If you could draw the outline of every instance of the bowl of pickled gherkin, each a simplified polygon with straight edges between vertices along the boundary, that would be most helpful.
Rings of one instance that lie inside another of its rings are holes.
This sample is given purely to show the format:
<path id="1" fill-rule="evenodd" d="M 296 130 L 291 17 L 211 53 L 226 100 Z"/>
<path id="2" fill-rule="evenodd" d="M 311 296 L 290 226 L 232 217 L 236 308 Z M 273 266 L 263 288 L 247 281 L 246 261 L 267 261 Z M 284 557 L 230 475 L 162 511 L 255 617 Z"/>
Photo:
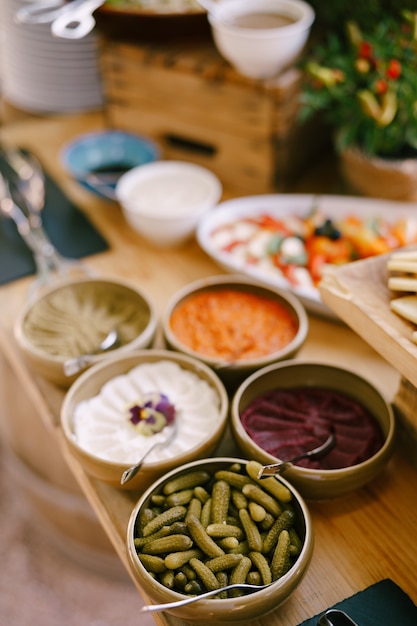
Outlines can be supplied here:
<path id="1" fill-rule="evenodd" d="M 98 278 L 84 277 L 61 281 L 41 291 L 22 308 L 15 322 L 14 333 L 17 343 L 29 365 L 34 372 L 62 387 L 68 388 L 80 374 L 109 356 L 119 355 L 132 350 L 143 349 L 151 346 L 155 336 L 157 325 L 157 317 L 152 303 L 147 294 L 132 283 L 117 278 L 103 277 Z"/>
<path id="2" fill-rule="evenodd" d="M 188 605 L 166 607 L 165 612 L 191 623 L 200 623 L 204 614 L 204 624 L 250 622 L 270 613 L 287 600 L 300 583 L 308 569 L 313 549 L 313 532 L 311 518 L 305 503 L 295 488 L 282 477 L 258 480 L 257 475 L 261 466 L 258 462 L 230 457 L 219 457 L 200 460 L 183 465 L 156 481 L 140 498 L 133 510 L 129 521 L 127 535 L 127 549 L 132 573 L 152 605 L 172 603 L 213 590 L 214 595 L 202 598 Z M 233 588 L 227 591 L 216 591 L 227 585 L 253 584 L 256 589 Z"/>

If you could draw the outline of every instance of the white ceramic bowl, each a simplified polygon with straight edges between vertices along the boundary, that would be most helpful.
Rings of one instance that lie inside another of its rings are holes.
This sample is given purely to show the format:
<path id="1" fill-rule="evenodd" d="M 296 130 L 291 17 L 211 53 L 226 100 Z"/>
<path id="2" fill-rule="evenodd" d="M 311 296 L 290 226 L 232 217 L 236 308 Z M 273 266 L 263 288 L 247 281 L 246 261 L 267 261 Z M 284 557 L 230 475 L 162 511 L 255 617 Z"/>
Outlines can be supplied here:
<path id="1" fill-rule="evenodd" d="M 222 437 L 227 424 L 229 403 L 225 388 L 213 371 L 197 360 L 171 351 L 150 349 L 136 351 L 117 357 L 109 357 L 80 376 L 68 390 L 61 408 L 61 424 L 63 433 L 70 449 L 88 474 L 113 486 L 125 490 L 145 489 L 154 481 L 180 465 L 212 454 Z M 175 438 L 164 444 L 164 430 L 145 437 L 129 424 L 129 406 L 134 404 L 145 405 L 145 395 L 163 392 L 176 409 L 177 432 Z M 150 450 L 139 472 L 128 482 L 121 486 L 121 479 L 123 472 L 139 461 L 147 450 Z M 162 444 L 151 452 L 150 449 L 155 443 Z"/>
<path id="2" fill-rule="evenodd" d="M 315 15 L 313 8 L 302 0 L 228 0 L 217 3 L 215 10 L 208 15 L 215 44 L 224 58 L 231 63 L 240 74 L 255 79 L 266 79 L 275 77 L 284 69 L 294 63 L 302 51 L 308 38 Z"/>
<path id="3" fill-rule="evenodd" d="M 270 586 L 250 594 L 222 599 L 216 598 L 201 599 L 198 603 L 178 608 L 170 608 L 167 612 L 192 624 L 217 625 L 222 626 L 228 624 L 255 624 L 258 619 L 274 610 L 286 601 L 301 582 L 308 568 L 312 556 L 314 539 L 312 523 L 307 506 L 293 486 L 284 479 L 280 478 L 281 488 L 287 489 L 291 498 L 289 505 L 293 507 L 295 518 L 294 527 L 302 544 L 301 550 L 289 570 L 282 576 L 277 578 Z M 236 464 L 242 467 L 242 472 L 244 475 L 248 460 L 225 457 L 208 458 L 179 467 L 157 481 L 141 497 L 134 508 L 128 524 L 127 541 L 128 554 L 134 576 L 146 596 L 155 604 L 170 602 L 184 599 L 184 593 L 169 588 L 158 581 L 156 576 L 149 573 L 138 556 L 135 541 L 143 512 L 150 505 L 152 496 L 163 494 L 164 486 L 172 479 L 176 479 L 191 472 L 203 470 L 213 477 L 217 471 L 227 469 Z M 281 509 L 285 509 L 285 503 L 281 501 Z M 210 483 L 205 487 L 210 490 Z"/>
<path id="4" fill-rule="evenodd" d="M 98 278 L 84 278 L 67 280 L 54 285 L 42 292 L 24 306 L 17 317 L 14 327 L 15 338 L 27 361 L 34 371 L 45 378 L 65 388 L 69 387 L 79 375 L 92 365 L 96 364 L 112 355 L 119 355 L 137 349 L 149 348 L 154 339 L 157 326 L 157 317 L 152 303 L 146 294 L 128 281 L 105 276 Z M 120 340 L 111 351 L 91 354 L 108 333 L 116 327 Z M 91 353 L 90 359 L 72 374 L 66 374 L 65 363 L 70 359 L 75 359 L 85 353 Z"/>
<path id="5" fill-rule="evenodd" d="M 218 203 L 222 193 L 222 187 L 218 178 L 209 170 L 193 163 L 178 161 L 160 161 L 135 168 L 121 177 L 116 186 L 116 195 L 126 220 L 130 226 L 153 244 L 160 247 L 179 246 L 191 238 L 201 217 Z"/>
<path id="6" fill-rule="evenodd" d="M 344 393 L 354 399 L 371 414 L 380 427 L 382 438 L 381 447 L 360 462 L 335 469 L 329 469 L 306 467 L 296 464 L 289 467 L 284 475 L 299 491 L 307 499 L 327 499 L 342 496 L 361 487 L 370 481 L 385 467 L 393 452 L 395 437 L 395 420 L 392 408 L 379 390 L 366 380 L 349 370 L 328 364 L 295 360 L 273 364 L 258 371 L 246 379 L 236 392 L 231 405 L 231 416 L 232 432 L 240 450 L 249 458 L 253 458 L 263 464 L 272 464 L 289 459 L 280 458 L 267 451 L 252 438 L 242 424 L 241 416 L 245 409 L 257 399 L 274 390 L 281 389 L 288 390 L 306 387 Z M 328 454 L 349 453 L 351 458 L 357 448 L 356 441 L 361 445 L 366 443 L 365 429 L 354 430 L 352 420 L 342 419 L 339 414 L 339 421 L 334 420 L 335 447 Z M 306 432 L 301 421 L 295 421 L 295 429 L 298 435 L 290 434 L 297 444 L 300 439 L 306 440 Z M 276 430 L 263 439 L 268 446 L 281 433 Z M 286 431 L 292 418 L 280 418 L 275 414 L 276 419 L 286 420 Z M 327 418 L 322 411 L 320 417 L 328 420 L 330 411 L 327 409 Z M 301 403 L 298 399 L 297 409 Z M 324 456 L 321 462 L 326 463 Z"/>

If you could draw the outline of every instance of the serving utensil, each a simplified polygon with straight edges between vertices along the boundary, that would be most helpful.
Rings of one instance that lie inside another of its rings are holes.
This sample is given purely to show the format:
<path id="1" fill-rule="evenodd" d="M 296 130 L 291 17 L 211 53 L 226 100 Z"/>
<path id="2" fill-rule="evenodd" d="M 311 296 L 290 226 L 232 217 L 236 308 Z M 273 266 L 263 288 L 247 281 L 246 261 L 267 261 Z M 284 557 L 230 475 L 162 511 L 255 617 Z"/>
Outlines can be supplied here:
<path id="1" fill-rule="evenodd" d="M 39 231 L 40 235 L 45 236 L 43 229 L 41 214 L 45 204 L 45 175 L 38 159 L 32 154 L 24 151 L 17 147 L 3 147 L 2 153 L 5 159 L 13 171 L 16 177 L 15 182 L 16 191 L 26 206 L 28 211 L 28 217 L 31 228 Z"/>
<path id="2" fill-rule="evenodd" d="M 278 475 L 286 470 L 292 465 L 300 460 L 307 458 L 313 459 L 322 456 L 335 446 L 336 437 L 332 431 L 329 436 L 323 444 L 311 450 L 298 455 L 289 460 L 262 466 L 258 473 L 258 479 L 265 478 L 265 477 Z"/>
<path id="3" fill-rule="evenodd" d="M 41 286 L 49 282 L 51 268 L 55 263 L 55 250 L 48 240 L 42 238 L 38 238 L 32 229 L 29 220 L 21 208 L 14 201 L 11 195 L 9 185 L 0 172 L 0 212 L 6 217 L 13 220 L 19 233 L 33 254 L 36 267 L 36 273 L 37 277 L 30 289 L 32 293 Z"/>
<path id="4" fill-rule="evenodd" d="M 360 626 L 355 622 L 344 612 L 338 609 L 329 609 L 320 618 L 318 622 L 318 626 Z"/>
<path id="5" fill-rule="evenodd" d="M 108 351 L 117 347 L 120 339 L 117 328 L 112 328 L 94 352 L 87 354 L 83 354 L 77 357 L 71 358 L 65 361 L 63 367 L 65 375 L 69 377 L 76 374 L 82 369 L 91 363 L 95 355 Z"/>
<path id="6" fill-rule="evenodd" d="M 15 20 L 17 23 L 32 24 L 37 24 L 50 23 L 58 16 L 72 9 L 74 5 L 78 5 L 86 0 L 74 0 L 70 3 L 66 3 L 61 0 L 41 0 L 38 2 L 34 2 L 21 7 L 16 11 Z"/>
<path id="7" fill-rule="evenodd" d="M 159 447 L 164 447 L 173 441 L 177 433 L 178 428 L 176 419 L 174 419 L 172 423 L 166 426 L 162 431 L 165 436 L 164 440 L 160 440 L 148 449 L 138 462 L 123 472 L 121 479 L 121 485 L 124 485 L 128 482 L 135 477 L 140 470 L 145 460 L 152 451 Z"/>
<path id="8" fill-rule="evenodd" d="M 190 596 L 180 600 L 166 603 L 151 605 L 145 605 L 140 609 L 140 613 L 147 613 L 160 612 L 165 610 L 178 608 L 219 594 L 222 592 L 234 589 L 246 591 L 246 593 L 252 593 L 266 588 L 273 584 L 273 582 L 265 585 L 257 585 L 245 583 L 237 583 L 227 585 L 218 589 L 208 591 L 194 596 Z M 336 609 L 329 609 L 318 621 L 318 626 L 360 626 L 355 622 L 343 611 Z"/>
<path id="9" fill-rule="evenodd" d="M 33 232 L 30 226 L 29 220 L 21 209 L 13 200 L 10 194 L 9 185 L 0 172 L 0 212 L 6 217 L 13 220 L 21 237 L 32 252 L 35 260 L 37 278 L 31 287 L 31 295 L 34 290 L 48 282 L 50 270 L 49 265 L 49 254 L 50 250 L 45 248 L 43 242 L 39 241 Z"/>
<path id="10" fill-rule="evenodd" d="M 79 39 L 85 36 L 91 32 L 95 25 L 95 20 L 93 16 L 94 11 L 104 4 L 105 0 L 73 0 L 64 4 L 61 0 L 42 0 L 20 8 L 15 15 L 15 19 L 17 23 L 31 24 L 40 24 L 51 23 L 51 31 L 54 36 L 70 39 Z"/>
<path id="11" fill-rule="evenodd" d="M 81 39 L 90 33 L 94 28 L 96 23 L 93 15 L 94 11 L 104 4 L 105 0 L 85 0 L 81 3 L 72 7 L 71 11 L 63 13 L 54 19 L 51 26 L 51 31 L 54 36 L 67 39 Z"/>
<path id="12" fill-rule="evenodd" d="M 32 295 L 40 287 L 52 281 L 55 277 L 67 278 L 73 274 L 91 275 L 92 271 L 80 260 L 65 257 L 58 252 L 44 229 L 41 215 L 45 202 L 45 176 L 40 164 L 34 156 L 25 153 L 17 148 L 4 148 L 4 157 L 16 176 L 12 193 L 9 181 L 0 173 L 0 212 L 14 221 L 20 234 L 34 255 L 37 277 L 30 289 Z M 27 213 L 21 208 L 24 203 Z M 14 199 L 19 196 L 19 203 Z"/>
<path id="13" fill-rule="evenodd" d="M 235 583 L 224 586 L 218 589 L 212 590 L 193 596 L 189 596 L 180 600 L 167 603 L 151 605 L 145 605 L 140 609 L 139 613 L 150 613 L 163 611 L 169 609 L 175 609 L 219 594 L 224 591 L 235 589 L 246 591 L 248 593 L 252 593 L 267 588 L 274 583 L 269 583 L 265 585 L 257 585 L 245 583 Z"/>

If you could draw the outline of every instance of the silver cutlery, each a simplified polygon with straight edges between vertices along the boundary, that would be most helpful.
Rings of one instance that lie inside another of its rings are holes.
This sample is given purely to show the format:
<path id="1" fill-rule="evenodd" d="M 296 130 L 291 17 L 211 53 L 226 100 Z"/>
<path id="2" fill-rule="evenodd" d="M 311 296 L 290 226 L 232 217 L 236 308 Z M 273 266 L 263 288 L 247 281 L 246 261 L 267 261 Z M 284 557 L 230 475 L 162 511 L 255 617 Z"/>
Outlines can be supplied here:
<path id="1" fill-rule="evenodd" d="M 95 20 L 92 13 L 103 4 L 106 0 L 74 0 L 65 3 L 60 0 L 41 0 L 19 8 L 14 16 L 17 23 L 32 24 L 40 24 L 51 23 L 51 30 L 52 34 L 58 37 L 69 39 L 79 39 L 85 36 L 91 32 L 95 25 Z"/>
<path id="2" fill-rule="evenodd" d="M 44 191 L 39 191 L 41 179 L 38 174 L 34 174 L 37 178 L 38 192 L 34 194 L 35 185 L 30 186 L 27 179 L 19 182 L 17 178 L 18 193 L 25 202 L 27 207 L 31 207 L 31 219 L 16 201 L 10 187 L 8 180 L 0 173 L 0 212 L 5 216 L 13 220 L 19 233 L 32 252 L 35 260 L 37 277 L 30 289 L 31 297 L 41 287 L 51 282 L 57 278 L 68 278 L 73 274 L 92 275 L 91 270 L 80 261 L 62 256 L 50 240 L 42 225 L 41 210 L 44 205 Z M 12 169 L 14 165 L 10 162 Z"/>
<path id="3" fill-rule="evenodd" d="M 171 609 L 179 608 L 201 600 L 216 596 L 222 592 L 237 589 L 252 593 L 263 589 L 269 587 L 272 583 L 264 585 L 255 585 L 246 583 L 228 584 L 218 589 L 212 590 L 193 596 L 188 596 L 183 599 L 166 603 L 150 605 L 145 605 L 140 609 L 140 613 L 148 613 L 159 612 Z M 322 615 L 317 623 L 318 626 L 360 626 L 355 622 L 343 611 L 336 609 L 329 609 Z"/>
<path id="4" fill-rule="evenodd" d="M 0 173 L 0 212 L 6 217 L 13 220 L 19 233 L 33 254 L 35 262 L 37 277 L 31 288 L 31 296 L 37 288 L 48 283 L 50 274 L 50 247 L 46 248 L 45 244 L 38 239 L 33 233 L 28 219 L 22 210 L 13 200 L 10 194 L 7 182 Z"/>
<path id="5" fill-rule="evenodd" d="M 159 441 L 149 448 L 139 461 L 128 469 L 123 472 L 121 479 L 121 485 L 125 484 L 134 478 L 140 470 L 145 460 L 149 455 L 152 451 L 159 447 L 163 447 L 167 445 L 173 441 L 177 434 L 177 422 L 175 418 L 174 421 L 163 429 L 164 439 Z"/>
<path id="6" fill-rule="evenodd" d="M 218 589 L 212 590 L 193 596 L 188 596 L 180 600 L 167 603 L 150 605 L 145 605 L 140 609 L 139 613 L 150 613 L 163 611 L 169 609 L 175 609 L 219 594 L 222 592 L 235 589 L 246 591 L 248 593 L 253 593 L 268 587 L 274 583 L 270 583 L 265 585 L 257 585 L 245 583 L 236 583 L 227 585 Z"/>
<path id="7" fill-rule="evenodd" d="M 28 218 L 32 229 L 39 229 L 43 235 L 41 213 L 45 204 L 45 176 L 41 166 L 37 158 L 32 154 L 27 153 L 16 147 L 4 147 L 2 151 L 7 162 L 14 172 L 16 176 L 15 182 L 19 193 L 23 198 L 28 210 Z"/>
<path id="8" fill-rule="evenodd" d="M 33 24 L 51 23 L 54 19 L 71 10 L 85 1 L 83 0 L 74 0 L 70 3 L 65 3 L 64 0 L 40 0 L 20 7 L 16 12 L 15 17 L 16 23 Z"/>
<path id="9" fill-rule="evenodd" d="M 326 453 L 334 447 L 336 439 L 334 434 L 332 431 L 329 436 L 323 444 L 311 450 L 298 455 L 287 461 L 281 461 L 275 464 L 265 465 L 259 470 L 258 479 L 264 478 L 270 476 L 274 476 L 283 472 L 299 460 L 307 458 L 318 458 Z"/>
<path id="10" fill-rule="evenodd" d="M 67 39 L 81 39 L 90 33 L 94 28 L 96 23 L 93 15 L 94 11 L 104 4 L 104 0 L 83 0 L 85 1 L 75 7 L 70 11 L 56 17 L 52 23 L 51 27 L 51 31 L 54 36 Z"/>
<path id="11" fill-rule="evenodd" d="M 71 269 L 75 268 L 83 272 L 89 271 L 80 261 L 67 258 L 60 254 L 53 245 L 43 227 L 42 214 L 45 204 L 45 176 L 42 167 L 37 159 L 34 155 L 24 152 L 18 148 L 6 148 L 5 153 L 6 158 L 16 175 L 15 185 L 16 193 L 23 202 L 27 209 L 27 217 L 31 229 L 33 233 L 39 240 L 45 244 L 44 250 L 48 252 L 51 270 L 55 270 L 60 276 L 67 276 Z"/>
<path id="12" fill-rule="evenodd" d="M 117 329 L 113 328 L 107 335 L 94 352 L 89 354 L 83 354 L 77 357 L 72 358 L 65 361 L 63 366 L 64 372 L 66 376 L 72 376 L 91 363 L 95 355 L 114 349 L 119 344 L 119 335 Z"/>

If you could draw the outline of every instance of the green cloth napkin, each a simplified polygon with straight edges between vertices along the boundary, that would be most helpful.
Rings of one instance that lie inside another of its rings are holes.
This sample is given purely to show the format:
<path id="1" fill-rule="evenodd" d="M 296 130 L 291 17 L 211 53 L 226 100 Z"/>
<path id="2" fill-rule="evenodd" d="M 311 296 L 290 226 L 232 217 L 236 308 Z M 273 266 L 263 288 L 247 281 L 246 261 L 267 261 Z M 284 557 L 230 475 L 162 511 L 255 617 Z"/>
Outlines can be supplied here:
<path id="1" fill-rule="evenodd" d="M 61 254 L 70 258 L 77 259 L 104 251 L 109 247 L 107 242 L 91 223 L 83 212 L 71 202 L 48 174 L 46 172 L 46 200 L 42 215 L 45 230 L 53 243 Z M 0 285 L 17 279 L 34 274 L 36 270 L 32 254 L 18 233 L 15 225 L 12 220 L 0 214 Z M 10 169 L 0 154 L 0 170 L 5 177 L 9 179 Z"/>
<path id="2" fill-rule="evenodd" d="M 336 608 L 344 611 L 360 626 L 417 626 L 417 607 L 403 590 L 390 579 L 385 579 L 342 601 L 329 608 Z M 317 626 L 318 620 L 325 610 L 318 615 L 303 622 L 300 626 Z"/>

